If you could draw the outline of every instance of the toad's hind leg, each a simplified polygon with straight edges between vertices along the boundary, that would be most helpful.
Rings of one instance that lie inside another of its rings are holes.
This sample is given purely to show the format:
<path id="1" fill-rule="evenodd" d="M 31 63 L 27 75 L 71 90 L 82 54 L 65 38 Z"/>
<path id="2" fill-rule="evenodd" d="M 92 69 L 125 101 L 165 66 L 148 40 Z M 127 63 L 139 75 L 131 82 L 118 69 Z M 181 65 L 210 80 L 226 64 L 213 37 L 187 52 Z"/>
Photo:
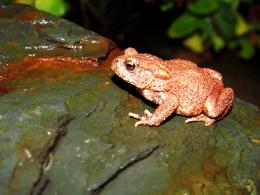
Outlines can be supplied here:
<path id="1" fill-rule="evenodd" d="M 205 103 L 204 108 L 204 114 L 211 118 L 215 118 L 222 117 L 222 118 L 227 114 L 231 107 L 233 103 L 234 97 L 234 93 L 232 89 L 230 88 L 226 88 L 219 90 L 217 89 L 212 91 L 212 92 L 208 97 Z"/>
<path id="2" fill-rule="evenodd" d="M 223 118 L 228 112 L 231 108 L 234 97 L 234 94 L 232 89 L 230 88 L 226 88 L 221 90 L 217 89 L 213 90 L 213 91 L 207 99 L 204 106 L 204 114 L 202 114 L 186 119 L 185 123 L 193 122 L 197 122 L 202 121 L 200 122 L 205 122 L 205 126 L 209 126 L 215 122 L 216 118 L 221 117 Z"/>
<path id="3" fill-rule="evenodd" d="M 205 122 L 205 126 L 209 126 L 215 122 L 215 119 L 207 117 L 206 115 L 202 114 L 200 114 L 200 115 L 189 118 L 185 120 L 185 123 L 196 122 Z"/>

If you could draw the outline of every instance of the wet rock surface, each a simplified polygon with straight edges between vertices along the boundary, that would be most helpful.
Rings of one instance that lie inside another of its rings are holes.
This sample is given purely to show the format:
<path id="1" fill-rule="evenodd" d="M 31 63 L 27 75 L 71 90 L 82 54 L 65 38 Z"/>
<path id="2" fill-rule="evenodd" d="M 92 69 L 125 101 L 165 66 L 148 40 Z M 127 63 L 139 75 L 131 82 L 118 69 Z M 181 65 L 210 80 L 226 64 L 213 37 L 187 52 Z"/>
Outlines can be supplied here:
<path id="1" fill-rule="evenodd" d="M 260 177 L 260 112 L 258 107 L 237 98 L 230 114 L 224 119 L 207 128 L 203 123 L 184 124 L 185 117 L 173 116 L 160 127 L 134 127 L 135 120 L 126 117 L 129 111 L 142 113 L 144 109 L 154 110 L 154 106 L 143 99 L 132 87 L 116 77 L 110 69 L 110 60 L 119 52 L 111 41 L 62 19 L 51 16 L 28 7 L 18 5 L 0 6 L 0 32 L 1 36 L 0 51 L 0 103 L 0 194 L 148 194 L 258 194 Z"/>

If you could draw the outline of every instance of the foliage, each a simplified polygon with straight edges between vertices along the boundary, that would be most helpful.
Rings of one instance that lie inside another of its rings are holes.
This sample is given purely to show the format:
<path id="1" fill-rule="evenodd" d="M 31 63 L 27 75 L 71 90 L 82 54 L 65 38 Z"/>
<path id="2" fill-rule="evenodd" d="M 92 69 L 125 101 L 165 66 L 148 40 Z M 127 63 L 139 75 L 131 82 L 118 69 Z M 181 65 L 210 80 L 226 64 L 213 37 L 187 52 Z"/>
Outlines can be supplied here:
<path id="1" fill-rule="evenodd" d="M 226 48 L 232 50 L 238 50 L 240 57 L 246 59 L 250 59 L 255 53 L 255 48 L 257 44 L 250 40 L 250 36 L 252 33 L 256 35 L 258 40 L 260 39 L 254 24 L 252 23 L 240 12 L 239 7 L 246 5 L 248 7 L 252 1 L 250 0 L 203 0 L 185 1 L 169 0 L 163 2 L 161 5 L 161 11 L 165 12 L 170 10 L 171 11 L 180 7 L 180 5 L 176 5 L 176 3 L 181 2 L 184 9 L 178 17 L 173 20 L 168 29 L 168 36 L 173 39 L 182 39 L 184 45 L 195 52 L 199 53 L 203 52 L 207 48 L 213 48 L 216 53 Z"/>
<path id="2" fill-rule="evenodd" d="M 40 10 L 45 11 L 51 14 L 58 16 L 64 16 L 65 14 L 69 9 L 69 5 L 66 0 L 4 0 L 0 0 L 0 3 L 18 3 L 27 4 L 32 6 Z"/>

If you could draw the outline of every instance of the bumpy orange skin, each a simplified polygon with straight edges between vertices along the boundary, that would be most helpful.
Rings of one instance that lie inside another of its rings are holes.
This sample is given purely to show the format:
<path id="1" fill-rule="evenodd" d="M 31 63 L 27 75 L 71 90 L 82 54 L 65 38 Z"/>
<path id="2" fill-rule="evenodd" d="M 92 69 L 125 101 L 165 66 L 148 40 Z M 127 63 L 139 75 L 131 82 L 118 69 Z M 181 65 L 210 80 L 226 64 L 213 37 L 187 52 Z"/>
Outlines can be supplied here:
<path id="1" fill-rule="evenodd" d="M 129 116 L 139 120 L 134 126 L 143 125 L 158 126 L 169 116 L 174 112 L 181 115 L 190 117 L 184 122 L 203 121 L 207 127 L 216 121 L 217 118 L 223 118 L 228 112 L 232 106 L 234 98 L 234 91 L 230 88 L 224 88 L 222 76 L 219 72 L 209 68 L 201 68 L 189 61 L 180 59 L 164 60 L 152 55 L 139 53 L 133 48 L 127 48 L 122 55 L 117 57 L 113 60 L 111 68 L 120 78 L 137 87 L 138 91 L 147 99 L 154 102 L 159 105 L 153 114 L 146 110 L 145 111 L 143 116 L 130 112 Z"/>

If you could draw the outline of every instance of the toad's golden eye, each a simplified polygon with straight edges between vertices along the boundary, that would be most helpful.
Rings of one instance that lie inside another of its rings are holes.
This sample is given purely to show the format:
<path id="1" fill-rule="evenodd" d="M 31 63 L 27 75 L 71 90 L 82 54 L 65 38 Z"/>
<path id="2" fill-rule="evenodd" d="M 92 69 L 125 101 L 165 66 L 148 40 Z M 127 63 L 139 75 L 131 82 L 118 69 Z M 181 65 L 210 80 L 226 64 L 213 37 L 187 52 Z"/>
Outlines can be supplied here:
<path id="1" fill-rule="evenodd" d="M 125 65 L 127 70 L 131 71 L 135 69 L 136 65 L 135 63 L 126 63 Z"/>

